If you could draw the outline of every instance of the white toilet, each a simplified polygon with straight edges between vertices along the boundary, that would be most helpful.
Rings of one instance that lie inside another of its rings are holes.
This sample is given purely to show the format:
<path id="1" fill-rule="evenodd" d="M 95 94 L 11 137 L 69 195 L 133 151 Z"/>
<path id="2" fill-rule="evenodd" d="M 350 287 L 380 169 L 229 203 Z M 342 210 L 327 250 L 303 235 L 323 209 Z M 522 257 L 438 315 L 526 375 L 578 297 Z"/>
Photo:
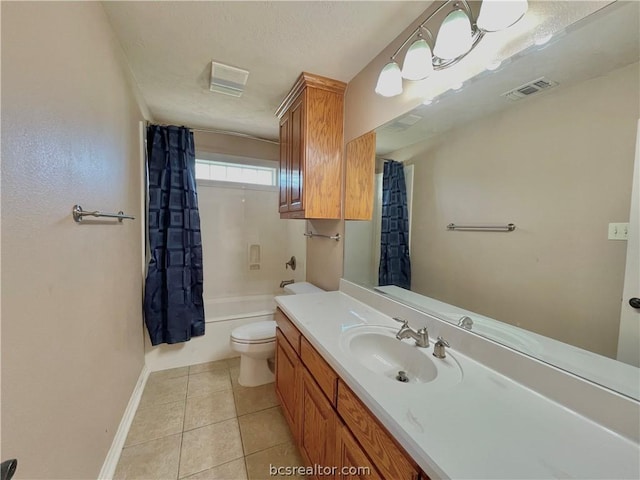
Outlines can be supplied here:
<path id="1" fill-rule="evenodd" d="M 252 323 L 235 328 L 231 333 L 230 342 L 231 348 L 240 354 L 240 371 L 238 382 L 241 386 L 252 387 L 274 382 L 275 376 L 269 365 L 269 359 L 273 359 L 275 352 L 276 321 L 263 321 Z M 300 282 L 288 285 L 284 287 L 285 294 L 302 294 L 323 292 L 323 290 L 307 282 Z"/>

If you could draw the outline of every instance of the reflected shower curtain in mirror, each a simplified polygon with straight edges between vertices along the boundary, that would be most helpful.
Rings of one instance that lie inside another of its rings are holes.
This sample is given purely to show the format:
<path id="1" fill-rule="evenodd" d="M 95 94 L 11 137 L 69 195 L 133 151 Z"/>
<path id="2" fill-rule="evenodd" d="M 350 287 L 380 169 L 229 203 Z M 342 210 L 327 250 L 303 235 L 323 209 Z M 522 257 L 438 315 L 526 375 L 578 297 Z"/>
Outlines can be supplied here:
<path id="1" fill-rule="evenodd" d="M 378 280 L 379 286 L 394 285 L 410 290 L 411 280 L 411 268 L 409 252 L 409 224 L 406 187 L 403 164 L 392 160 L 386 160 L 384 164 L 383 181 L 381 239 L 381 250 Z"/>
<path id="2" fill-rule="evenodd" d="M 200 225 L 195 178 L 195 152 L 192 132 L 184 127 L 150 125 L 147 129 L 148 197 L 148 223 L 149 261 L 145 287 L 144 308 L 145 321 L 152 345 L 164 343 L 173 344 L 190 340 L 192 336 L 204 336 L 205 324 L 202 294 L 203 288 L 203 270 Z"/>

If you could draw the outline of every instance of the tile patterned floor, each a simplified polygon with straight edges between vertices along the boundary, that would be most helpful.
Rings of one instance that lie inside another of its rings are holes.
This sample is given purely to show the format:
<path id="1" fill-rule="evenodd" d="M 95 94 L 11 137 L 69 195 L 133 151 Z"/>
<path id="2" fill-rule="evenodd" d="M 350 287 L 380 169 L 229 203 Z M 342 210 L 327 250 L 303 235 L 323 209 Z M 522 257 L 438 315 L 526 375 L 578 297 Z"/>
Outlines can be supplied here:
<path id="1" fill-rule="evenodd" d="M 239 359 L 236 358 L 151 373 L 126 440 L 114 478 L 120 480 L 162 480 L 166 479 L 251 480 L 281 478 L 269 475 L 269 465 L 286 466 L 303 465 L 302 460 L 281 411 L 273 384 L 250 388 L 238 385 Z"/>

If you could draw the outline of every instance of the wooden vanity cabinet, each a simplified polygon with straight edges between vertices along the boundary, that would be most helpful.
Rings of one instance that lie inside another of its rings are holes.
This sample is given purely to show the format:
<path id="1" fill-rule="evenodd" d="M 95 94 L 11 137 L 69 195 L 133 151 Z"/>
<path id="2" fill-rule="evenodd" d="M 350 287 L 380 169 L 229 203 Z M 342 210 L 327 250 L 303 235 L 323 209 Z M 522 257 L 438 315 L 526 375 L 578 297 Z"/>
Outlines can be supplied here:
<path id="1" fill-rule="evenodd" d="M 337 416 L 332 406 L 307 369 L 303 368 L 302 373 L 300 410 L 301 414 L 299 428 L 299 439 L 298 443 L 301 453 L 310 465 L 316 465 L 331 466 L 335 465 L 334 454 Z"/>
<path id="2" fill-rule="evenodd" d="M 296 441 L 298 441 L 299 419 L 299 391 L 301 367 L 300 359 L 282 333 L 280 329 L 276 329 L 276 354 L 275 358 L 276 364 L 275 368 L 276 372 L 276 392 L 282 407 L 283 414 L 288 423 Z"/>
<path id="3" fill-rule="evenodd" d="M 281 218 L 320 219 L 341 219 L 342 171 L 344 99 L 345 83 L 319 76 L 303 72 L 276 111 L 280 127 L 280 183 L 279 210 Z"/>
<path id="4" fill-rule="evenodd" d="M 350 480 L 354 479 L 363 480 L 384 480 L 365 452 L 355 439 L 348 428 L 339 419 L 336 429 L 336 465 L 347 468 L 336 473 L 336 480 Z"/>
<path id="5" fill-rule="evenodd" d="M 404 451 L 368 409 L 346 385 L 318 352 L 285 315 L 281 310 L 277 309 L 275 317 L 278 326 L 276 334 L 276 391 L 281 402 L 284 415 L 290 426 L 301 453 L 308 465 L 316 464 L 327 467 L 336 467 L 334 479 L 403 480 L 428 480 L 427 476 L 420 472 L 416 464 Z M 351 474 L 344 467 L 369 467 L 368 471 Z"/>

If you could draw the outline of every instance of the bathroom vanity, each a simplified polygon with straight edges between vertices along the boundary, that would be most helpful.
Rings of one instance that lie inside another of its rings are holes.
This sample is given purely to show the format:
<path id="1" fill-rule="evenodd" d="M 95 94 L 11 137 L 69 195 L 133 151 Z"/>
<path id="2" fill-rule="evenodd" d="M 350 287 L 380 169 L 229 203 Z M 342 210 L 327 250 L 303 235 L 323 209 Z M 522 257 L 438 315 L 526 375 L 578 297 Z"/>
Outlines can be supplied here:
<path id="1" fill-rule="evenodd" d="M 531 378 L 542 378 L 551 386 L 556 372 L 540 377 L 538 368 L 552 367 L 521 363 L 533 360 L 421 312 L 369 292 L 358 300 L 354 287 L 345 291 L 277 298 L 276 387 L 284 413 L 307 465 L 335 466 L 335 478 L 360 478 L 357 474 L 349 477 L 343 467 L 368 467 L 362 478 L 410 479 L 467 478 L 640 478 L 640 450 L 637 431 L 639 403 L 632 400 L 613 397 L 610 404 L 598 404 L 605 397 L 597 390 L 587 399 L 581 385 L 575 386 L 572 395 L 583 404 L 557 401 L 564 396 L 550 395 Z M 399 341 L 394 337 L 401 326 L 392 319 L 389 310 L 408 320 L 413 328 L 429 327 L 430 347 L 419 349 L 411 339 Z M 432 356 L 435 337 L 442 336 L 451 343 L 443 359 Z M 611 408 L 610 421 L 588 415 L 591 403 L 602 409 Z M 491 364 L 490 358 L 507 361 L 504 370 Z"/>

